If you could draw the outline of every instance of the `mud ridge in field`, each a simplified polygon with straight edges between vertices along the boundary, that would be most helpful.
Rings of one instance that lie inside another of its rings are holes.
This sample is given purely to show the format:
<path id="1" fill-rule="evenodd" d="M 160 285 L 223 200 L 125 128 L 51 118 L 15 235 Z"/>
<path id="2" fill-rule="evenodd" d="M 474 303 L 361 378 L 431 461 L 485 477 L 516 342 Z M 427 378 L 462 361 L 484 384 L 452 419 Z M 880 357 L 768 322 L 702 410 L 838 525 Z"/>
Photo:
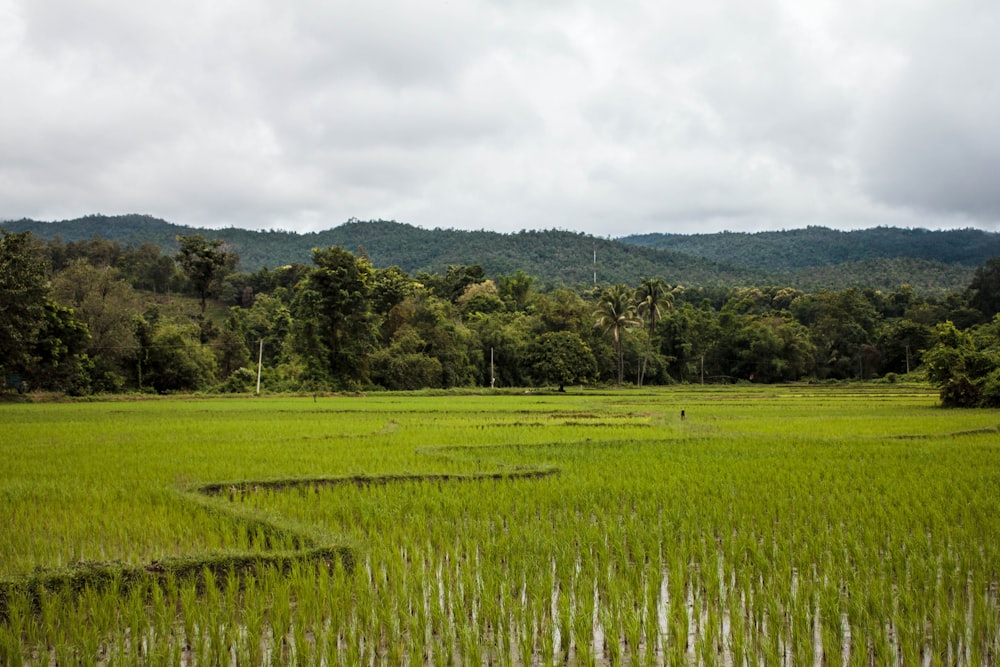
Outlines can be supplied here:
<path id="1" fill-rule="evenodd" d="M 909 440 L 916 440 L 945 437 L 955 438 L 982 435 L 992 434 L 1000 432 L 1000 425 L 992 427 L 987 427 L 941 434 L 901 434 L 893 436 L 894 439 Z"/>
<path id="2" fill-rule="evenodd" d="M 112 588 L 123 594 L 137 588 L 148 591 L 152 585 L 162 586 L 169 580 L 180 582 L 195 581 L 200 589 L 207 577 L 225 577 L 231 570 L 241 577 L 262 568 L 272 567 L 288 573 L 296 563 L 322 564 L 331 569 L 338 560 L 347 571 L 353 569 L 356 558 L 354 547 L 337 543 L 332 537 L 302 526 L 294 526 L 232 503 L 237 497 L 264 490 L 316 489 L 322 487 L 352 485 L 361 487 L 424 482 L 446 483 L 537 478 L 558 474 L 554 468 L 532 468 L 507 471 L 465 474 L 398 474 L 246 480 L 206 483 L 177 490 L 182 499 L 241 527 L 256 539 L 264 551 L 214 553 L 180 557 L 166 557 L 143 564 L 130 564 L 115 560 L 103 561 L 83 561 L 61 568 L 38 569 L 28 574 L 0 580 L 0 622 L 6 622 L 12 595 L 26 595 L 37 613 L 45 596 L 68 590 L 78 594 L 87 589 L 105 590 Z M 292 544 L 293 549 L 276 550 L 271 547 L 277 543 Z M 218 499 L 228 494 L 229 502 Z"/>

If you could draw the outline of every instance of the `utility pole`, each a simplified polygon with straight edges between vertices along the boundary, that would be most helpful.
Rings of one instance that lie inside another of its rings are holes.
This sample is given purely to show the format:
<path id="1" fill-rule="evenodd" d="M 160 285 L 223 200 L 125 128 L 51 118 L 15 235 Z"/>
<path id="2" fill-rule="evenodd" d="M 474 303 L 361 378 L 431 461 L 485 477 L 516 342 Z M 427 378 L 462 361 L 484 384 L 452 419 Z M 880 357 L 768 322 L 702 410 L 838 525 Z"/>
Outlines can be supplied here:
<path id="1" fill-rule="evenodd" d="M 597 257 L 596 246 L 596 242 L 594 242 L 593 251 L 593 276 L 594 286 L 598 285 L 597 284 L 597 269 L 596 265 Z"/>
<path id="2" fill-rule="evenodd" d="M 261 376 L 262 364 L 262 360 L 263 340 L 261 339 L 259 343 L 259 349 L 258 368 L 256 388 L 256 395 L 259 396 L 260 394 Z"/>

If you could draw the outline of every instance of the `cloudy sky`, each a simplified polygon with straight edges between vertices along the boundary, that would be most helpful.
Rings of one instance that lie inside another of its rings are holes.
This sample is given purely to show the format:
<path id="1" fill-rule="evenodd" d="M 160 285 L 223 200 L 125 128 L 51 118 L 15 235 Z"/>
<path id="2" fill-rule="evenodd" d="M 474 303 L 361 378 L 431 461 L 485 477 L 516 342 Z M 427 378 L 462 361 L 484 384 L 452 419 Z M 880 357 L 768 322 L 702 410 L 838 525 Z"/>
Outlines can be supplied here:
<path id="1" fill-rule="evenodd" d="M 615 237 L 632 233 L 786 229 L 822 224 L 845 229 L 880 226 L 1000 228 L 1000 4 L 994 0 L 579 0 L 169 0 L 0 0 L 0 218 L 66 219 L 90 213 L 145 213 L 190 226 L 309 230 L 330 228 L 350 219 L 393 219 L 424 227 L 505 230 L 557 228 Z"/>

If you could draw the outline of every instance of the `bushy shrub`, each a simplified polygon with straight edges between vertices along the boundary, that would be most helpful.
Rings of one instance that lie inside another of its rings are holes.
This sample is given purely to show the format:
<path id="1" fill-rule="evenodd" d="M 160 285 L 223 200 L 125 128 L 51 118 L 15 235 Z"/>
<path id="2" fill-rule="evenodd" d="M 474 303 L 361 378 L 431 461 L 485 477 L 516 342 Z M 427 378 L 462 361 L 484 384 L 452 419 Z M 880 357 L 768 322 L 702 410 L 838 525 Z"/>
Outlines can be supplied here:
<path id="1" fill-rule="evenodd" d="M 224 382 L 219 385 L 219 391 L 223 393 L 245 393 L 253 391 L 256 386 L 256 371 L 246 367 L 242 367 L 235 370 Z"/>

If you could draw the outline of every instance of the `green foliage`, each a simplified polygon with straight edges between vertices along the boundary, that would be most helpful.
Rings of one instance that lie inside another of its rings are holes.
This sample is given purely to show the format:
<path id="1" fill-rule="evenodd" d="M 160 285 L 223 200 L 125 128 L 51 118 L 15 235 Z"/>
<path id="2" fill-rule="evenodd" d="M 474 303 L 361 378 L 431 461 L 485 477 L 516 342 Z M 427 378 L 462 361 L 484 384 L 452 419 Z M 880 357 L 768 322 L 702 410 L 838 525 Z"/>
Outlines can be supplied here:
<path id="1" fill-rule="evenodd" d="M 528 274 L 519 269 L 512 274 L 508 275 L 499 275 L 497 281 L 499 288 L 499 294 L 504 301 L 508 303 L 509 310 L 522 311 L 527 309 L 531 299 L 533 287 L 536 281 L 535 277 Z"/>
<path id="2" fill-rule="evenodd" d="M 811 295 L 804 295 L 793 302 L 791 308 L 796 318 L 810 328 L 812 342 L 816 350 L 816 368 L 820 378 L 844 379 L 857 377 L 863 379 L 873 371 L 873 361 L 866 356 L 874 341 L 878 322 L 878 312 L 859 290 L 850 289 L 840 292 L 821 292 Z"/>
<path id="3" fill-rule="evenodd" d="M 468 285 L 456 300 L 456 304 L 465 317 L 480 314 L 498 313 L 506 310 L 507 306 L 500 296 L 497 288 L 492 280 L 483 280 L 485 281 Z"/>
<path id="4" fill-rule="evenodd" d="M 809 331 L 794 319 L 772 315 L 746 315 L 723 317 L 721 323 L 722 328 L 719 346 L 725 352 L 725 358 L 721 363 L 726 376 L 737 379 L 768 383 L 792 381 L 812 374 L 815 369 L 815 348 L 809 337 Z"/>
<path id="5" fill-rule="evenodd" d="M 42 324 L 37 333 L 31 349 L 32 362 L 26 374 L 32 386 L 44 389 L 53 389 L 75 395 L 90 394 L 90 375 L 92 371 L 92 361 L 85 355 L 90 337 L 86 324 L 78 320 L 73 310 L 46 299 Z"/>
<path id="6" fill-rule="evenodd" d="M 987 322 L 1000 312 L 1000 257 L 990 258 L 983 266 L 977 268 L 968 290 L 969 305 L 981 312 Z"/>
<path id="7" fill-rule="evenodd" d="M 665 281 L 661 278 L 643 279 L 636 293 L 637 314 L 645 319 L 647 336 L 647 351 L 643 359 L 642 367 L 639 375 L 638 384 L 642 386 L 652 351 L 658 323 L 662 320 L 664 313 L 673 309 L 673 295 Z"/>
<path id="8" fill-rule="evenodd" d="M 469 266 L 452 264 L 448 266 L 445 274 L 439 284 L 432 289 L 436 296 L 455 302 L 465 293 L 468 287 L 484 282 L 486 275 L 483 267 L 477 264 Z"/>
<path id="9" fill-rule="evenodd" d="M 225 327 L 214 335 L 211 340 L 212 347 L 216 358 L 218 373 L 221 378 L 226 379 L 240 368 L 247 366 L 251 363 L 249 351 L 244 338 L 240 334 L 229 327 Z M 258 343 L 258 352 L 262 351 Z"/>
<path id="10" fill-rule="evenodd" d="M 363 257 L 357 258 L 339 246 L 313 250 L 313 260 L 316 265 L 305 280 L 302 315 L 317 319 L 309 346 L 318 356 L 322 376 L 338 387 L 364 386 L 368 376 L 367 357 L 375 349 L 376 331 L 370 305 L 370 296 L 374 275 L 370 262 Z"/>
<path id="11" fill-rule="evenodd" d="M 421 289 L 421 285 L 397 266 L 391 266 L 386 269 L 375 269 L 371 295 L 371 301 L 374 312 L 384 317 L 395 307 L 401 303 L 407 298 L 415 294 Z"/>
<path id="12" fill-rule="evenodd" d="M 30 233 L 13 234 L 4 230 L 0 239 L 0 370 L 7 372 L 24 372 L 30 363 L 32 342 L 45 322 L 48 291 L 45 263 L 39 247 L 32 240 Z"/>
<path id="13" fill-rule="evenodd" d="M 120 390 L 130 378 L 139 353 L 139 343 L 136 336 L 137 314 L 140 310 L 140 299 L 129 284 L 119 278 L 117 270 L 109 266 L 98 268 L 80 259 L 75 259 L 53 278 L 53 295 L 58 302 L 73 309 L 74 315 L 85 324 L 90 335 L 87 353 L 94 364 L 92 375 L 93 390 L 100 392 Z"/>
<path id="14" fill-rule="evenodd" d="M 529 385 L 532 381 L 528 358 L 528 346 L 536 337 L 540 324 L 537 317 L 521 312 L 503 312 L 476 316 L 469 319 L 469 326 L 475 331 L 481 346 L 484 370 L 480 383 L 485 386 L 504 387 Z M 486 368 L 486 362 L 492 360 L 491 368 Z"/>
<path id="15" fill-rule="evenodd" d="M 254 367 L 263 342 L 263 381 L 267 391 L 385 388 L 441 388 L 461 386 L 522 386 L 539 381 L 537 361 L 530 353 L 546 332 L 572 333 L 596 357 L 598 380 L 658 384 L 681 382 L 779 382 L 809 379 L 868 379 L 917 371 L 936 324 L 950 319 L 960 331 L 981 322 L 983 313 L 966 299 L 987 293 L 990 266 L 983 267 L 969 289 L 935 298 L 908 282 L 889 292 L 866 287 L 811 292 L 785 285 L 741 286 L 737 282 L 671 289 L 663 278 L 637 280 L 635 289 L 623 281 L 612 286 L 553 287 L 518 268 L 490 279 L 487 264 L 448 263 L 440 273 L 420 272 L 415 278 L 398 266 L 375 270 L 364 247 L 359 258 L 338 246 L 314 250 L 314 267 L 296 264 L 250 273 L 230 273 L 235 256 L 216 241 L 181 236 L 186 250 L 175 255 L 195 278 L 198 268 L 221 268 L 196 306 L 191 299 L 158 291 L 177 289 L 178 264 L 147 242 L 135 248 L 95 236 L 83 240 L 53 241 L 45 248 L 53 276 L 50 295 L 39 245 L 13 255 L 34 258 L 38 305 L 13 296 L 8 322 L 21 310 L 35 309 L 19 349 L 3 358 L 6 383 L 80 393 L 143 390 L 177 391 L 186 388 L 239 390 L 246 384 L 240 376 L 225 384 L 238 369 Z M 183 378 L 167 379 L 165 354 L 155 350 L 154 339 L 194 325 L 199 345 L 215 364 L 181 364 Z M 414 229 L 403 224 L 350 222 L 343 231 L 358 233 L 392 231 L 403 242 Z M 544 244 L 544 233 L 524 232 L 532 252 L 556 252 Z M 504 237 L 496 234 L 480 249 L 489 256 Z M 135 285 L 154 285 L 154 293 L 136 290 Z M 17 328 L 5 327 L 8 347 Z M 153 278 L 167 262 L 173 269 Z M 8 275 L 29 274 L 14 266 Z M 90 334 L 84 350 L 76 348 Z"/>
<path id="16" fill-rule="evenodd" d="M 474 333 L 462 320 L 458 309 L 447 300 L 425 293 L 421 293 L 404 302 L 404 306 L 397 309 L 399 327 L 409 324 L 423 342 L 422 351 L 440 362 L 441 370 L 441 386 L 446 388 L 472 385 L 476 383 L 483 361 L 482 352 Z"/>
<path id="17" fill-rule="evenodd" d="M 597 363 L 589 347 L 577 333 L 566 331 L 544 333 L 529 345 L 527 356 L 533 376 L 537 384 L 557 384 L 561 388 L 567 384 L 589 383 L 597 377 Z"/>
<path id="18" fill-rule="evenodd" d="M 178 322 L 160 322 L 141 351 L 144 384 L 153 388 L 160 393 L 203 390 L 212 386 L 216 380 L 217 363 L 212 351 L 201 343 L 198 325 Z"/>
<path id="19" fill-rule="evenodd" d="M 282 359 L 286 341 L 293 329 L 294 322 L 290 306 L 280 298 L 267 294 L 258 294 L 249 308 L 231 307 L 225 326 L 240 336 L 244 343 L 248 355 L 252 356 L 253 352 L 261 353 L 260 343 L 263 342 L 263 363 L 269 367 L 279 364 Z"/>
<path id="20" fill-rule="evenodd" d="M 6 385 L 7 375 L 17 376 L 20 386 L 64 391 L 74 394 L 89 393 L 91 362 L 85 355 L 90 337 L 86 323 L 80 321 L 73 310 L 53 301 L 41 249 L 32 240 L 29 233 L 14 234 L 4 231 L 0 239 L 0 372 Z"/>
<path id="21" fill-rule="evenodd" d="M 843 231 L 810 225 L 805 229 L 757 232 L 727 232 L 703 234 L 650 234 L 626 237 L 622 241 L 653 248 L 669 248 L 678 252 L 723 262 L 733 262 L 749 266 L 786 270 L 802 269 L 879 259 L 909 258 L 950 264 L 955 263 L 974 266 L 1000 255 L 1000 235 L 973 229 L 942 231 L 881 227 L 863 230 Z"/>
<path id="22" fill-rule="evenodd" d="M 374 353 L 371 359 L 372 381 L 383 388 L 393 390 L 411 390 L 425 388 L 441 388 L 444 380 L 443 366 L 440 360 L 423 352 L 428 345 L 412 327 L 405 326 L 396 331 L 389 346 Z"/>
<path id="23" fill-rule="evenodd" d="M 951 321 L 937 325 L 935 344 L 922 355 L 927 368 L 929 379 L 940 389 L 942 403 L 947 406 L 960 407 L 1000 407 L 1000 350 L 997 346 L 997 341 L 1000 337 L 1000 315 L 991 324 L 966 331 L 959 330 Z"/>
<path id="24" fill-rule="evenodd" d="M 670 361 L 668 366 L 671 376 L 682 382 L 697 382 L 704 378 L 704 357 L 713 351 L 719 339 L 719 328 L 718 319 L 708 303 L 703 303 L 698 307 L 689 302 L 684 302 L 665 318 L 660 328 L 660 353 Z M 710 368 L 708 375 L 725 374 L 722 370 L 714 371 Z"/>
<path id="25" fill-rule="evenodd" d="M 218 390 L 223 393 L 249 393 L 254 391 L 257 377 L 256 371 L 248 367 L 240 367 L 229 373 L 224 382 L 219 385 Z"/>
<path id="26" fill-rule="evenodd" d="M 628 329 L 640 323 L 636 318 L 636 306 L 632 292 L 626 284 L 618 284 L 602 291 L 597 302 L 597 309 L 594 313 L 595 327 L 599 329 L 604 333 L 611 336 L 617 361 L 617 380 L 620 385 L 624 378 L 624 352 L 623 339 Z"/>
<path id="27" fill-rule="evenodd" d="M 176 237 L 180 247 L 177 256 L 177 260 L 188 279 L 192 289 L 200 298 L 202 314 L 204 314 L 208 295 L 218 289 L 222 278 L 238 263 L 238 258 L 232 251 L 225 249 L 225 242 L 220 239 L 207 240 L 198 235 Z"/>
<path id="28" fill-rule="evenodd" d="M 878 338 L 877 343 L 882 355 L 880 368 L 884 372 L 908 373 L 917 369 L 922 364 L 922 351 L 930 346 L 933 331 L 930 327 L 903 317 L 886 321 L 881 327 Z"/>
<path id="29" fill-rule="evenodd" d="M 363 248 L 375 266 L 398 266 L 410 274 L 445 274 L 450 266 L 463 266 L 473 257 L 488 276 L 512 275 L 521 271 L 547 285 L 592 285 L 594 268 L 603 284 L 623 282 L 636 284 L 645 276 L 662 275 L 672 283 L 691 286 L 783 284 L 810 291 L 868 287 L 890 292 L 906 282 L 922 293 L 939 295 L 968 286 L 974 266 L 1000 254 L 1000 236 L 976 230 L 929 231 L 883 228 L 853 232 L 837 232 L 820 228 L 754 234 L 678 235 L 651 235 L 614 241 L 566 231 L 524 231 L 514 234 L 422 229 L 392 221 L 350 221 L 332 229 L 304 235 L 281 231 L 194 230 L 146 216 L 93 216 L 53 224 L 27 220 L 3 222 L 3 227 L 15 231 L 29 230 L 45 240 L 59 236 L 72 242 L 87 240 L 97 234 L 135 248 L 147 242 L 173 252 L 177 247 L 176 237 L 196 233 L 224 240 L 241 258 L 243 271 L 306 263 L 313 247 Z M 599 257 L 596 268 L 591 264 L 595 248 Z"/>

